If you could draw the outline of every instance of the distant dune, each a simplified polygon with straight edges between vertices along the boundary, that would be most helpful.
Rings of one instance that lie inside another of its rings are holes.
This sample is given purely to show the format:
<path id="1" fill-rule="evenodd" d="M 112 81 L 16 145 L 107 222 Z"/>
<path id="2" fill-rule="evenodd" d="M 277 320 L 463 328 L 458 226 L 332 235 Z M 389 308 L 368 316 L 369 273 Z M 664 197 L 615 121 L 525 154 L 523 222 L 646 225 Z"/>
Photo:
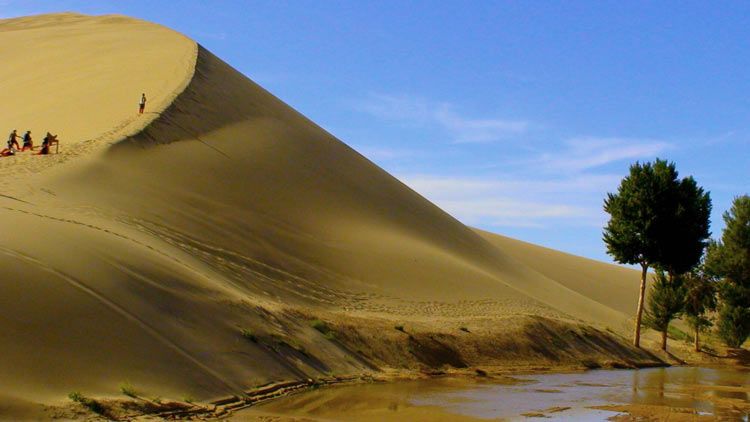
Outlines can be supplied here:
<path id="1" fill-rule="evenodd" d="M 96 395 L 117 395 L 119 384 L 126 381 L 153 395 L 209 399 L 275 380 L 314 378 L 324 374 L 358 374 L 387 367 L 408 370 L 481 365 L 572 364 L 585 360 L 622 360 L 635 364 L 652 359 L 612 332 L 627 334 L 636 297 L 639 273 L 468 228 L 191 40 L 164 27 L 126 17 L 55 14 L 0 21 L 0 54 L 7 63 L 0 67 L 0 130 L 31 130 L 38 144 L 48 129 L 62 139 L 60 154 L 36 157 L 27 152 L 0 159 L 0 333 L 0 389 L 14 397 L 38 401 L 60 400 L 73 389 Z M 335 333 L 326 337 L 310 323 L 318 318 Z M 137 115 L 137 103 L 143 91 L 149 99 L 145 115 Z M 392 328 L 401 324 L 411 336 Z"/>

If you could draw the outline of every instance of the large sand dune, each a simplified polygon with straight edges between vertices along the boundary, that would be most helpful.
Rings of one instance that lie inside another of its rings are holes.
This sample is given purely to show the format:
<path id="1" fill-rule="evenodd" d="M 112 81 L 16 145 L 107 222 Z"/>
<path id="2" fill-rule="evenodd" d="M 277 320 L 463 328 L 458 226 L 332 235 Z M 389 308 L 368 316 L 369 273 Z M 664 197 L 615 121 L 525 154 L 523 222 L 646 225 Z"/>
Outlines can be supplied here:
<path id="1" fill-rule="evenodd" d="M 542 317 L 564 324 L 626 330 L 637 292 L 638 272 L 584 259 L 468 228 L 189 39 L 164 27 L 124 17 L 59 14 L 0 21 L 0 55 L 14 60 L 0 69 L 0 128 L 31 129 L 39 140 L 48 129 L 63 139 L 61 154 L 41 157 L 25 153 L 0 160 L 0 342 L 5 356 L 0 362 L 0 390 L 41 401 L 59 399 L 72 390 L 113 395 L 123 380 L 163 396 L 210 398 L 271 380 L 313 377 L 322 373 L 356 373 L 372 369 L 372 362 L 387 362 L 374 345 L 403 334 L 388 328 L 399 322 L 422 332 L 445 333 L 468 324 L 485 338 L 528 335 Z M 330 341 L 311 328 L 308 319 L 315 317 L 373 334 L 367 360 L 349 350 L 343 332 L 339 341 Z M 278 348 L 241 338 L 242 327 L 276 341 Z M 137 116 L 137 103 L 142 91 L 150 98 L 146 115 Z M 582 346 L 570 358 L 604 351 Z M 641 356 L 618 340 L 623 353 L 634 359 Z M 520 346 L 515 355 L 500 353 L 498 359 L 524 355 Z M 462 339 L 450 337 L 459 355 Z M 532 343 L 528 338 L 518 338 L 518 344 Z"/>

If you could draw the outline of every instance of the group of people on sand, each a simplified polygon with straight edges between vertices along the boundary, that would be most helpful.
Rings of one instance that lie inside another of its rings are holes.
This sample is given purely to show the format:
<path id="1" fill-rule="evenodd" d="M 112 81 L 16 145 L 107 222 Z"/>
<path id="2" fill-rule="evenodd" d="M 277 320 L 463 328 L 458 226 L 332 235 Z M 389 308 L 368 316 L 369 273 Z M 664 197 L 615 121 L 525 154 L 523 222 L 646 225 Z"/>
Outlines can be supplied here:
<path id="1" fill-rule="evenodd" d="M 20 146 L 18 141 L 19 136 L 15 128 L 10 134 L 7 143 L 7 147 L 0 152 L 0 157 L 14 156 L 17 152 L 28 151 L 33 151 L 36 149 L 33 144 L 33 141 L 30 130 L 26 131 L 22 138 L 23 146 Z M 57 139 L 57 135 L 53 135 L 48 131 L 46 135 L 43 139 L 40 150 L 35 155 L 46 155 L 50 153 L 50 149 L 52 145 L 59 145 L 59 140 Z"/>
<path id="2" fill-rule="evenodd" d="M 33 151 L 36 149 L 33 144 L 32 136 L 30 130 L 26 131 L 22 138 L 23 145 L 21 146 L 18 141 L 19 136 L 15 128 L 10 134 L 7 143 L 7 147 L 0 151 L 0 157 L 14 156 L 18 152 L 29 151 Z M 40 150 L 34 155 L 45 155 L 50 154 L 50 148 L 54 145 L 59 145 L 59 140 L 57 139 L 57 135 L 53 135 L 48 131 L 46 135 L 43 139 Z M 145 93 L 143 93 L 139 103 L 139 114 L 143 114 L 146 104 L 146 98 Z"/>

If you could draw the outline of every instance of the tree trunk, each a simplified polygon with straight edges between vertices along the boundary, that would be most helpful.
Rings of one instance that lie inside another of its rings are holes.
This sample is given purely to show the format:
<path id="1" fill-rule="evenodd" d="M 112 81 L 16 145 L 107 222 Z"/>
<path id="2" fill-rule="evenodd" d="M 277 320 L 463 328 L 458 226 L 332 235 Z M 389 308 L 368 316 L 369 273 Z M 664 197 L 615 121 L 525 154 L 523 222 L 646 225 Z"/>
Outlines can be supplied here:
<path id="1" fill-rule="evenodd" d="M 667 329 L 665 329 L 662 333 L 661 345 L 661 349 L 666 352 L 667 348 Z"/>
<path id="2" fill-rule="evenodd" d="M 640 289 L 635 325 L 634 340 L 634 346 L 640 348 L 640 332 L 642 316 L 644 306 L 647 276 L 648 264 L 642 263 L 642 269 Z"/>
<path id="3" fill-rule="evenodd" d="M 699 337 L 699 330 L 696 326 L 695 333 L 694 342 L 695 350 L 696 352 L 700 352 Z"/>

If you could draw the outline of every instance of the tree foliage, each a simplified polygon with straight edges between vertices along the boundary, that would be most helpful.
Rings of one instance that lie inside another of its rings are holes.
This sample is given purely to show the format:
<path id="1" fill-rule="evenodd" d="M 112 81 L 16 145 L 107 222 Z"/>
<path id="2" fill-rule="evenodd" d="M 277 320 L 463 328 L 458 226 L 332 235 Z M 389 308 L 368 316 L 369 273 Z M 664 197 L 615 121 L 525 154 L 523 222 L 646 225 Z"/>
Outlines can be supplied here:
<path id="1" fill-rule="evenodd" d="M 622 180 L 616 194 L 608 193 L 604 203 L 604 210 L 611 215 L 602 235 L 607 248 L 607 252 L 619 263 L 640 265 L 642 270 L 640 293 L 636 318 L 634 345 L 639 346 L 641 316 L 643 310 L 647 271 L 650 266 L 668 272 L 670 280 L 690 270 L 699 263 L 709 236 L 709 219 L 711 208 L 710 196 L 690 177 L 679 179 L 674 163 L 656 159 L 654 163 L 636 163 L 630 167 L 629 175 Z"/>
<path id="2" fill-rule="evenodd" d="M 750 335 L 750 196 L 745 195 L 735 198 L 730 210 L 724 213 L 723 218 L 726 226 L 722 234 L 722 240 L 709 245 L 706 261 L 706 270 L 713 275 L 723 279 L 719 291 L 721 302 L 719 309 L 718 334 L 728 347 L 740 347 Z"/>
<path id="3" fill-rule="evenodd" d="M 630 167 L 630 173 L 621 182 L 616 194 L 608 193 L 604 203 L 604 210 L 610 214 L 610 219 L 604 230 L 603 237 L 608 252 L 617 262 L 625 264 L 637 264 L 648 266 L 661 261 L 667 238 L 668 228 L 676 212 L 677 178 L 678 174 L 673 163 L 658 159 L 653 163 L 636 163 Z"/>
<path id="4" fill-rule="evenodd" d="M 720 291 L 722 303 L 719 309 L 719 320 L 717 326 L 719 336 L 728 347 L 736 348 L 740 348 L 744 343 L 750 334 L 750 289 L 727 281 L 722 286 Z"/>
<path id="5" fill-rule="evenodd" d="M 670 322 L 681 315 L 684 311 L 686 297 L 683 276 L 668 277 L 663 271 L 657 271 L 654 283 L 652 285 L 645 313 L 644 323 L 651 328 L 661 332 L 663 341 L 662 345 L 662 349 L 666 350 L 666 335 Z"/>
<path id="6" fill-rule="evenodd" d="M 715 280 L 706 273 L 702 265 L 684 276 L 685 302 L 684 313 L 687 321 L 694 331 L 694 337 L 695 351 L 700 351 L 699 335 L 713 324 L 712 320 L 708 316 L 708 312 L 716 310 L 717 304 L 716 296 L 717 292 L 716 284 Z"/>
<path id="7" fill-rule="evenodd" d="M 694 271 L 684 276 L 685 294 L 685 314 L 693 328 L 702 328 L 710 326 L 712 322 L 705 316 L 708 312 L 716 310 L 717 303 L 716 298 L 717 291 L 716 284 L 711 278 L 701 271 Z"/>
<path id="8" fill-rule="evenodd" d="M 710 215 L 712 207 L 710 195 L 701 188 L 691 176 L 678 180 L 674 197 L 675 203 L 670 205 L 668 212 L 674 213 L 664 228 L 663 235 L 668 241 L 660 243 L 659 262 L 655 264 L 672 275 L 688 273 L 699 263 L 707 245 L 710 234 Z"/>
<path id="9" fill-rule="evenodd" d="M 719 311 L 718 334 L 728 347 L 740 347 L 750 334 L 750 198 L 746 195 L 735 199 L 730 210 L 723 215 L 726 226 L 722 235 L 721 241 L 715 243 L 710 246 L 707 258 L 707 268 L 715 275 L 723 278 L 720 290 L 721 304 Z"/>

